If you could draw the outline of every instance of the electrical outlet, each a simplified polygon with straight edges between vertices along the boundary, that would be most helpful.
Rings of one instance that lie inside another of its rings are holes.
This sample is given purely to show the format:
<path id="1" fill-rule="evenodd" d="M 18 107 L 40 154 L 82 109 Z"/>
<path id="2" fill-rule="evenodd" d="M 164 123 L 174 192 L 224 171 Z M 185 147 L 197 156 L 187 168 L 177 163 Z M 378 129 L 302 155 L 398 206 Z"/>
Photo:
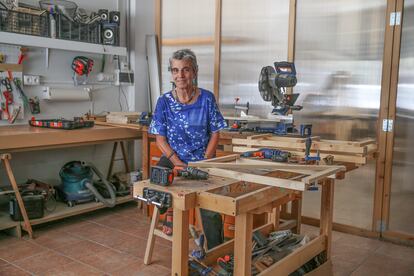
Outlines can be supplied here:
<path id="1" fill-rule="evenodd" d="M 40 85 L 40 76 L 38 75 L 24 75 L 23 80 L 23 84 L 26 85 Z"/>
<path id="2" fill-rule="evenodd" d="M 97 76 L 97 81 L 104 82 L 111 82 L 115 81 L 115 76 L 114 74 L 106 73 L 98 73 Z"/>

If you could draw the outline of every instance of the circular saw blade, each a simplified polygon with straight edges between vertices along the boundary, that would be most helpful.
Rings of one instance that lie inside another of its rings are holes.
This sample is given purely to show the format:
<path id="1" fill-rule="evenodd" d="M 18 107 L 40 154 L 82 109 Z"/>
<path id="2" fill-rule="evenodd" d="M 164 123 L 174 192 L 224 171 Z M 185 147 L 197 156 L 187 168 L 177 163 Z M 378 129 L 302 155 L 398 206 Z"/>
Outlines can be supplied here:
<path id="1" fill-rule="evenodd" d="M 262 68 L 262 69 L 259 76 L 258 86 L 260 94 L 264 101 L 272 101 L 273 97 L 274 97 L 273 92 L 273 88 L 270 86 L 269 81 L 269 77 L 273 74 L 275 74 L 275 69 L 270 66 L 266 66 Z"/>

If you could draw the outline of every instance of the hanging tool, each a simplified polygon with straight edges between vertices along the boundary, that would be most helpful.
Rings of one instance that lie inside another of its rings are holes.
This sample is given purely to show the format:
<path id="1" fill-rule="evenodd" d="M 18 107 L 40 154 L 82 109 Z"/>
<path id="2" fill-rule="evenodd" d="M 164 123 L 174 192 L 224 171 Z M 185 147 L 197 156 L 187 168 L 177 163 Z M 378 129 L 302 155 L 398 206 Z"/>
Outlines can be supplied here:
<path id="1" fill-rule="evenodd" d="M 15 78 L 14 77 L 13 82 L 15 86 L 19 92 L 23 100 L 24 106 L 28 109 L 30 108 L 28 99 L 24 92 L 22 88 L 22 82 L 20 78 Z"/>
<path id="2" fill-rule="evenodd" d="M 9 121 L 11 117 L 11 116 L 9 108 L 10 105 L 13 104 L 13 98 L 12 87 L 9 79 L 7 78 L 3 78 L 1 81 L 1 83 L 5 88 L 7 90 L 3 91 L 3 95 L 5 99 L 5 102 L 2 103 L 2 110 L 7 114 Z"/>
<path id="3" fill-rule="evenodd" d="M 30 98 L 29 101 L 29 106 L 32 114 L 39 114 L 40 112 L 40 103 L 38 97 L 33 97 L 35 98 Z"/>
<path id="4" fill-rule="evenodd" d="M 289 157 L 290 157 L 290 153 L 289 152 L 276 149 L 265 148 L 261 148 L 261 149 L 255 151 L 251 151 L 245 152 L 241 154 L 241 157 L 254 157 L 266 159 L 269 159 L 275 162 L 287 162 Z"/>
<path id="5" fill-rule="evenodd" d="M 204 234 L 199 235 L 193 225 L 190 225 L 189 227 L 190 233 L 193 238 L 196 245 L 198 249 L 194 249 L 191 254 L 192 257 L 198 260 L 200 260 L 204 259 L 205 255 L 205 251 L 204 246 L 205 237 Z"/>

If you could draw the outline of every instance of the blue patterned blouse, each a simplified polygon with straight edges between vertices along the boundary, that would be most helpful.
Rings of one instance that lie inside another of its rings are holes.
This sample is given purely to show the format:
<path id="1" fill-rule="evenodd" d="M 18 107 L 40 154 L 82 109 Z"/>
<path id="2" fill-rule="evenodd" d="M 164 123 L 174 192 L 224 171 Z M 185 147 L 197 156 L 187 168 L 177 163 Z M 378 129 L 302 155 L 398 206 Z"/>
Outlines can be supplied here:
<path id="1" fill-rule="evenodd" d="M 187 163 L 191 161 L 198 161 L 203 159 L 211 134 L 225 128 L 227 125 L 217 106 L 213 93 L 204 89 L 200 89 L 200 94 L 195 103 L 187 105 L 177 102 L 174 98 L 171 91 L 162 95 L 158 100 L 151 124 L 149 128 L 149 133 L 155 134 L 167 137 L 167 142 L 172 148 L 183 162 Z"/>

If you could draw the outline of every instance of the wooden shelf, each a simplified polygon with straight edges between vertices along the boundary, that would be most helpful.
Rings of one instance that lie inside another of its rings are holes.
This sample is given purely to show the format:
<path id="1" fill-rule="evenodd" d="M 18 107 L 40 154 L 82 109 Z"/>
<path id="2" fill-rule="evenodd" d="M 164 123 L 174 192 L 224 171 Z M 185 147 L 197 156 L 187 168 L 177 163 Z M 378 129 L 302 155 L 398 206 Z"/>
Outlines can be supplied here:
<path id="1" fill-rule="evenodd" d="M 5 32 L 0 32 L 0 43 L 5 44 L 19 45 L 23 46 L 34 47 L 39 47 L 43 48 L 64 50 L 69 51 L 82 52 L 113 55 L 125 56 L 127 55 L 127 51 L 126 47 L 121 47 L 89 43 L 58 39 L 20 34 Z"/>
<path id="2" fill-rule="evenodd" d="M 10 216 L 8 212 L 2 212 L 4 211 L 0 212 L 0 230 L 3 230 L 13 228 L 20 224 L 20 222 L 18 221 L 13 221 L 10 217 Z"/>
<path id="3" fill-rule="evenodd" d="M 75 205 L 74 207 L 70 207 L 65 203 L 61 202 L 57 202 L 56 209 L 52 212 L 48 213 L 42 218 L 30 220 L 31 226 L 44 223 L 76 215 L 85 213 L 100 209 L 106 208 L 103 203 L 97 202 L 93 202 Z M 132 201 L 133 200 L 132 195 L 121 197 L 117 197 L 116 205 Z M 21 226 L 24 227 L 23 221 Z"/>

